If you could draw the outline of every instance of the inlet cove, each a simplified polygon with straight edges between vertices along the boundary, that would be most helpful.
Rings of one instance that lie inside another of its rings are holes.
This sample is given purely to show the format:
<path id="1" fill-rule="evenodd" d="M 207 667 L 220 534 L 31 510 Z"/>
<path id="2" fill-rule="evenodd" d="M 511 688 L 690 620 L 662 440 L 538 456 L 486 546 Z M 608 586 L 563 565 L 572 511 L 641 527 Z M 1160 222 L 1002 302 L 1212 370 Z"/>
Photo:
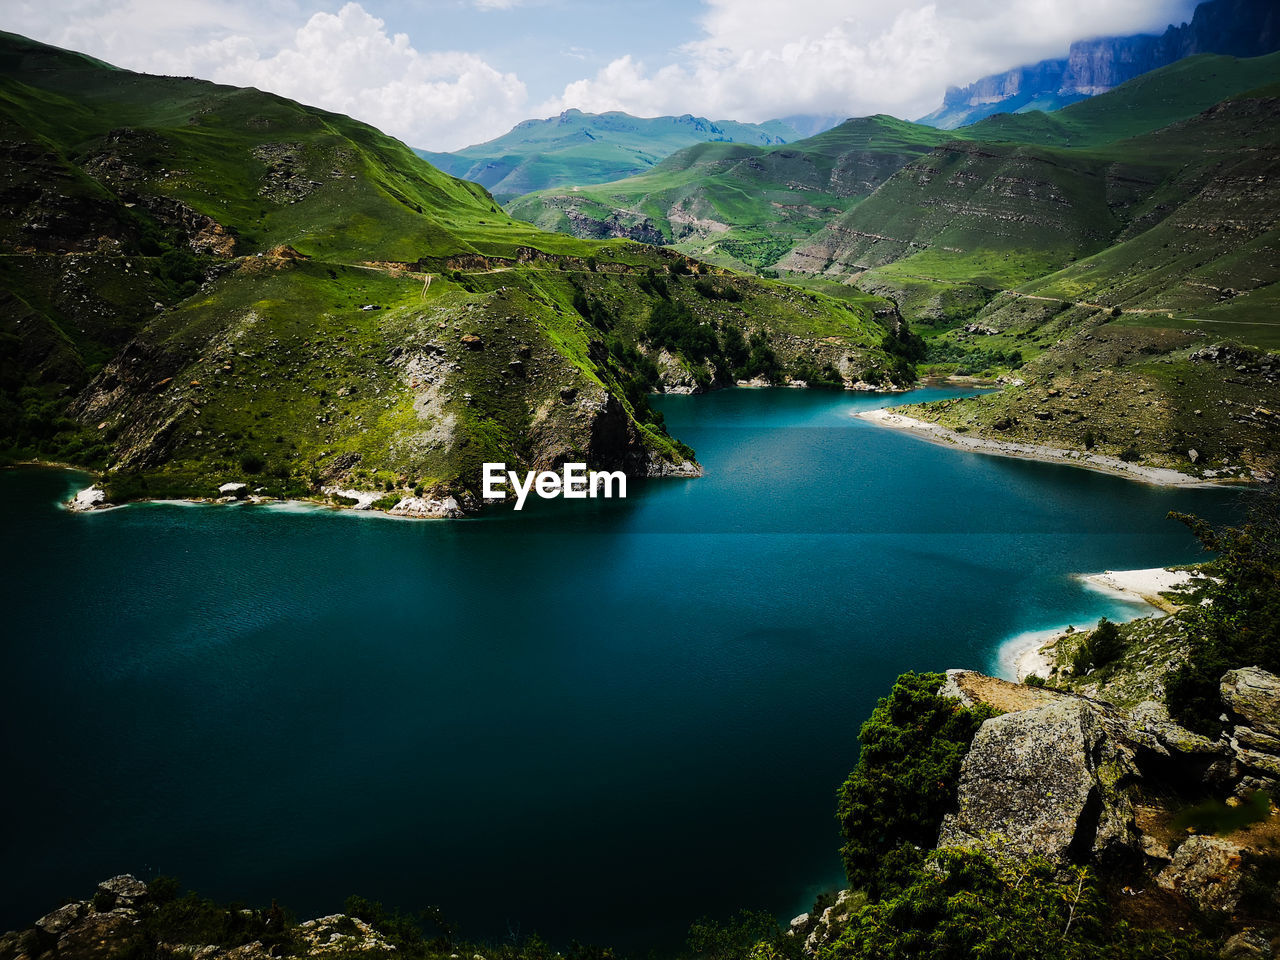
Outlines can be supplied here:
<path id="1" fill-rule="evenodd" d="M 692 920 L 749 907 L 786 920 L 845 883 L 832 797 L 858 758 L 856 730 L 901 672 L 961 665 L 1000 674 L 1006 641 L 1032 630 L 1150 614 L 1150 607 L 1086 587 L 1075 574 L 1199 561 L 1204 551 L 1169 511 L 1233 521 L 1250 494 L 1227 489 L 1169 489 L 1065 466 L 955 452 L 855 416 L 886 403 L 875 396 L 777 389 L 656 398 L 670 428 L 697 449 L 705 477 L 633 482 L 626 499 L 528 500 L 522 513 L 498 506 L 471 520 L 415 521 L 309 506 L 142 504 L 78 515 L 60 506 L 85 478 L 56 470 L 23 469 L 0 472 L 5 568 L 0 590 L 11 638 L 2 688 L 8 717 L 0 758 L 12 788 L 2 792 L 7 858 L 24 876 L 0 906 L 0 927 L 24 925 L 63 895 L 120 872 L 176 875 L 209 897 L 258 903 L 278 898 L 304 917 L 335 913 L 350 892 L 408 911 L 430 903 L 475 937 L 501 937 L 508 929 L 617 945 L 634 953 L 681 944 Z M 923 388 L 904 397 L 913 403 L 962 396 L 962 391 Z"/>

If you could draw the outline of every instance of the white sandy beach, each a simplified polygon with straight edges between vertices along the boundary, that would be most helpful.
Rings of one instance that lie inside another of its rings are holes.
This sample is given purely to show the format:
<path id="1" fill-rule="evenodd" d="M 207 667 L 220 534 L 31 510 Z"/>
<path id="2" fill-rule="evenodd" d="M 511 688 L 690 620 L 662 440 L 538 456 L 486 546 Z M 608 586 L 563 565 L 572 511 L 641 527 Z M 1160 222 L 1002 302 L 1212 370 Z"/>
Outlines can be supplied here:
<path id="1" fill-rule="evenodd" d="M 1192 572 L 1153 568 L 1117 571 L 1109 570 L 1094 574 L 1077 574 L 1078 578 L 1090 588 L 1116 596 L 1133 603 L 1144 603 L 1150 610 L 1135 607 L 1135 616 L 1170 613 L 1175 606 L 1159 595 L 1184 585 L 1193 579 Z M 1002 645 L 998 655 L 998 676 L 1020 682 L 1032 674 L 1047 678 L 1052 665 L 1051 654 L 1058 640 L 1075 632 L 1093 630 L 1098 622 L 1090 622 L 1023 633 L 1011 638 Z"/>
<path id="2" fill-rule="evenodd" d="M 947 428 L 882 409 L 859 412 L 855 416 L 881 426 L 904 431 L 925 440 L 970 452 L 1064 464 L 1116 475 L 1156 485 L 1192 487 L 1207 487 L 1221 485 L 1171 469 L 1145 466 L 1126 462 L 1114 457 L 1046 446 L 970 436 Z"/>
<path id="3" fill-rule="evenodd" d="M 1189 583 L 1193 578 L 1191 571 L 1160 568 L 1138 570 L 1116 571 L 1105 571 L 1101 573 L 1080 575 L 1080 579 L 1091 588 L 1123 597 L 1132 600 L 1136 598 L 1168 613 L 1172 605 L 1159 595 Z"/>

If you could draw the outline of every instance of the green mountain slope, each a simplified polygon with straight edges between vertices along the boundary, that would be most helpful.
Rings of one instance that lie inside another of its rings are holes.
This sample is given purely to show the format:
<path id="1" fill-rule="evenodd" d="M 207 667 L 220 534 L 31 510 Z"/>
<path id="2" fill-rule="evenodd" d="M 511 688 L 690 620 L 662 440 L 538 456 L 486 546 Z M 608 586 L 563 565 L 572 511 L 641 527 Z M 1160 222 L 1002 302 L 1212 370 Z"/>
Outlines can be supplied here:
<path id="1" fill-rule="evenodd" d="M 703 142 L 733 142 L 757 145 L 775 145 L 800 138 L 785 122 L 773 121 L 758 125 L 728 121 L 712 121 L 693 116 L 638 118 L 618 111 L 591 115 L 572 108 L 553 118 L 523 121 L 502 137 L 450 153 L 416 152 L 446 173 L 482 184 L 502 199 L 553 187 L 591 184 L 624 178 L 644 171 L 681 148 Z"/>
<path id="2" fill-rule="evenodd" d="M 1208 55 L 1189 58 L 1054 113 L 1003 114 L 951 133 L 882 116 L 852 120 L 818 136 L 772 149 L 710 143 L 681 150 L 642 176 L 575 189 L 542 191 L 507 203 L 509 213 L 543 228 L 585 237 L 622 237 L 676 246 L 681 251 L 733 267 L 756 270 L 779 265 L 785 269 L 826 272 L 842 256 L 842 234 L 848 230 L 877 246 L 889 238 L 918 243 L 925 226 L 914 224 L 908 232 L 896 228 L 905 215 L 897 206 L 916 196 L 911 185 L 890 182 L 867 210 L 859 204 L 912 160 L 929 176 L 947 174 L 957 161 L 943 159 L 950 150 L 978 165 L 963 175 L 992 179 L 995 164 L 1011 165 L 1007 173 L 1015 179 L 1024 176 L 1014 168 L 1043 158 L 1043 168 L 1026 176 L 1048 182 L 1064 177 L 1063 190 L 1077 190 L 1109 162 L 1036 150 L 1040 147 L 1077 151 L 1144 134 L 1193 116 L 1223 99 L 1280 78 L 1280 54 L 1250 59 Z M 1060 250 L 1031 261 L 1005 278 L 1032 276 L 1096 249 L 1083 235 L 1108 235 L 1116 226 L 1104 211 L 1091 211 L 1084 216 L 1107 221 L 1066 225 L 1075 238 L 1062 238 L 1052 229 L 1047 239 Z M 1040 243 L 1032 229 L 1006 236 L 1003 247 Z M 932 185 L 937 195 L 953 193 L 945 179 Z M 975 265 L 979 276 L 997 267 L 985 262 Z M 924 216 L 937 224 L 941 209 L 930 209 Z M 921 195 L 916 199 L 932 208 L 939 200 Z M 876 250 L 879 262 L 891 259 L 886 248 Z M 855 261 L 862 256 L 861 246 L 854 242 Z M 935 148 L 940 157 L 925 158 Z"/>
<path id="3" fill-rule="evenodd" d="M 568 191 L 544 191 L 508 203 L 508 212 L 540 227 L 585 237 L 625 236 L 654 243 L 674 244 L 682 252 L 733 266 L 763 268 L 774 264 L 790 247 L 863 199 L 900 167 L 950 139 L 949 134 L 884 116 L 849 120 L 831 130 L 790 145 L 768 148 L 731 144 L 701 144 L 675 153 L 644 176 Z"/>
<path id="4" fill-rule="evenodd" d="M 1054 114 L 1010 115 L 976 124 L 964 133 L 982 143 L 956 139 L 901 170 L 868 200 L 823 228 L 781 261 L 786 269 L 846 277 L 857 275 L 868 288 L 891 293 L 907 311 L 941 320 L 971 312 L 994 292 L 1036 280 L 1144 231 L 1189 197 L 1207 168 L 1225 155 L 1252 148 L 1258 136 L 1239 101 L 1217 121 L 1193 112 L 1225 90 L 1236 93 L 1280 78 L 1280 55 L 1248 60 L 1218 57 L 1193 57 Z"/>
<path id="5" fill-rule="evenodd" d="M 1103 185 L 1134 169 L 1129 158 L 1140 155 L 1162 177 L 1133 196 L 1121 211 L 1119 231 L 1100 249 L 1003 289 L 994 284 L 960 322 L 930 338 L 929 357 L 948 363 L 1015 353 L 1030 361 L 1017 370 L 1015 387 L 978 400 L 912 409 L 910 414 L 983 438 L 1045 445 L 1081 454 L 1096 453 L 1213 477 L 1274 476 L 1280 455 L 1280 360 L 1274 353 L 1280 342 L 1280 194 L 1280 85 L 1228 100 L 1197 117 L 1099 151 L 1095 159 L 1110 162 Z M 866 272 L 860 282 L 886 292 L 892 287 L 909 316 L 927 285 L 935 298 L 960 287 L 910 272 L 972 263 L 974 252 L 932 249 Z M 1010 251 L 1008 261 L 1025 267 L 1030 259 Z"/>
<path id="6" fill-rule="evenodd" d="M 8 34 L 0 38 L 0 148 L 7 154 L 0 183 L 0 340 L 0 447 L 14 455 L 101 466 L 112 497 L 214 495 L 223 482 L 246 482 L 268 494 L 317 495 L 323 486 L 375 490 L 407 512 L 440 512 L 448 495 L 473 506 L 483 460 L 545 468 L 573 459 L 642 475 L 694 471 L 690 452 L 668 436 L 644 399 L 648 389 L 727 382 L 737 375 L 780 378 L 830 366 L 852 380 L 889 364 L 879 345 L 886 332 L 869 297 L 829 297 L 743 278 L 691 274 L 704 268 L 672 252 L 626 243 L 597 244 L 539 231 L 507 217 L 483 187 L 444 175 L 394 140 L 363 124 L 270 95 L 192 80 L 142 76 Z"/>

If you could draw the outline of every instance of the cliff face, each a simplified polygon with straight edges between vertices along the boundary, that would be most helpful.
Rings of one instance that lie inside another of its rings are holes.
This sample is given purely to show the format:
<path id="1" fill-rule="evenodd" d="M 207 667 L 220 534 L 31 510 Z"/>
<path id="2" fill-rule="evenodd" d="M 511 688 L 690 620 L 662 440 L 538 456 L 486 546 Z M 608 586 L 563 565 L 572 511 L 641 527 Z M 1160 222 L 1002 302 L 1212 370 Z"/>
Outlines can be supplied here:
<path id="1" fill-rule="evenodd" d="M 1098 38 L 1073 42 L 1066 58 L 1046 60 L 985 77 L 965 87 L 948 88 L 941 108 L 919 121 L 948 130 L 967 125 L 995 113 L 1037 108 L 1051 110 L 1106 91 L 1137 76 L 1195 54 L 1214 53 L 1242 57 L 1260 56 L 1280 49 L 1280 9 L 1270 0 L 1210 0 L 1197 6 L 1191 22 L 1169 27 L 1164 34 Z"/>

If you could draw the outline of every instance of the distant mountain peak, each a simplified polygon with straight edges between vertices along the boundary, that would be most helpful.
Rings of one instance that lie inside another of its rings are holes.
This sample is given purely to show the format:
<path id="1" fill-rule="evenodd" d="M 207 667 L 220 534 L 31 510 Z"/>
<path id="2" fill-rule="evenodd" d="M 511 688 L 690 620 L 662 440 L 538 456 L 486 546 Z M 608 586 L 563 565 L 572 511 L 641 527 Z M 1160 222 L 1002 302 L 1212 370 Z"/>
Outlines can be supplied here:
<path id="1" fill-rule="evenodd" d="M 564 185 L 583 185 L 620 179 L 640 173 L 680 149 L 703 142 L 730 142 L 771 147 L 801 138 L 794 128 L 780 120 L 757 124 L 723 120 L 717 121 L 689 114 L 642 119 L 617 110 L 596 114 L 570 107 L 553 117 L 524 120 L 499 138 L 447 154 L 418 151 L 419 155 L 452 175 L 478 182 L 503 198 Z"/>
<path id="2" fill-rule="evenodd" d="M 1274 0 L 1207 0 L 1196 7 L 1190 22 L 1169 26 L 1163 34 L 1143 34 L 1121 37 L 1098 37 L 1072 42 L 1066 57 L 1045 60 L 984 77 L 964 87 L 948 87 L 940 108 L 917 122 L 952 130 L 1000 112 L 1019 112 L 1036 109 L 1050 111 L 1107 91 L 1132 78 L 1198 53 L 1214 53 L 1242 57 L 1260 56 L 1280 49 L 1280 8 Z"/>

